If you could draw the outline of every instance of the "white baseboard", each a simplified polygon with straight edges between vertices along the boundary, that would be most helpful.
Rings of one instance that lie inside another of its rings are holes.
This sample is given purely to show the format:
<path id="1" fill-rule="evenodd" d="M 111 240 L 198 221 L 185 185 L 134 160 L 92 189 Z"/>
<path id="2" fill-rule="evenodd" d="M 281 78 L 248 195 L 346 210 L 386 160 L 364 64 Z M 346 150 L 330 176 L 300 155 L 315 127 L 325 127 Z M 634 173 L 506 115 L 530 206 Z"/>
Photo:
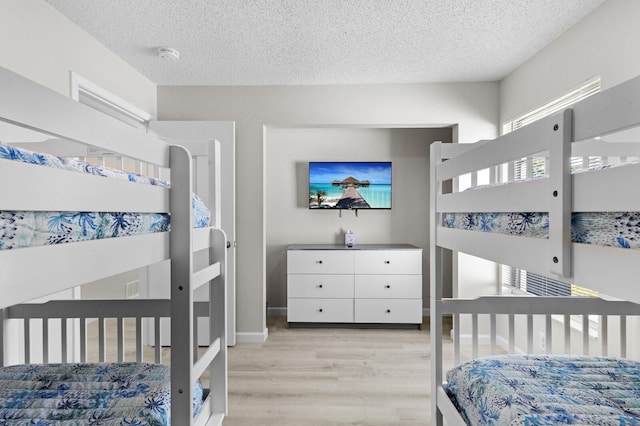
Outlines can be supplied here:
<path id="1" fill-rule="evenodd" d="M 262 333 L 242 332 L 236 332 L 236 343 L 262 343 L 266 341 L 268 337 L 268 330 L 269 329 L 265 328 Z"/>
<path id="2" fill-rule="evenodd" d="M 268 308 L 267 309 L 267 315 L 287 315 L 287 307 L 270 307 Z"/>
<path id="3" fill-rule="evenodd" d="M 286 315 L 287 313 L 287 307 L 271 307 L 267 308 L 267 315 Z M 422 315 L 426 317 L 430 316 L 430 309 L 428 308 L 423 308 L 422 313 Z"/>

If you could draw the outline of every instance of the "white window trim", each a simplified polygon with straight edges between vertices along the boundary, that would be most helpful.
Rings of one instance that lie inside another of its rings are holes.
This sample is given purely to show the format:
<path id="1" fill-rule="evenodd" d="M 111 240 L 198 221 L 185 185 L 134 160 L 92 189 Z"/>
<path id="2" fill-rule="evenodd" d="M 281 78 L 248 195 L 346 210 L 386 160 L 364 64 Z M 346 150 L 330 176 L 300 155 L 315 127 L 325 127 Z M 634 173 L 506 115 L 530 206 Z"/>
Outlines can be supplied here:
<path id="1" fill-rule="evenodd" d="M 70 70 L 70 97 L 74 100 L 80 102 L 80 95 L 83 93 L 97 100 L 107 108 L 110 108 L 118 112 L 127 116 L 140 124 L 140 128 L 146 128 L 149 121 L 155 119 L 152 115 L 108 91 L 91 81 Z"/>
<path id="2" fill-rule="evenodd" d="M 596 76 L 587 80 L 576 88 L 563 95 L 548 102 L 526 113 L 516 117 L 503 123 L 502 130 L 503 135 L 531 123 L 567 108 L 574 104 L 595 94 L 601 90 L 601 80 L 600 76 Z"/>

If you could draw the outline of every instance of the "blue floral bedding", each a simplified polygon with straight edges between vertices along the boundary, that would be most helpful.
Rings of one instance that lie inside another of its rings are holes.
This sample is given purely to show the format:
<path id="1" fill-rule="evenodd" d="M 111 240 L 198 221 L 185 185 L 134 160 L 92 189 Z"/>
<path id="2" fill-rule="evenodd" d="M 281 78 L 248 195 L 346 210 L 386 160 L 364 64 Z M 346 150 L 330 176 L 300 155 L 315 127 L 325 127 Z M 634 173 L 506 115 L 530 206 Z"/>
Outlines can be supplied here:
<path id="1" fill-rule="evenodd" d="M 549 425 L 572 424 L 609 426 L 640 425 L 640 363 L 628 360 L 611 358 L 561 355 L 505 355 L 478 359 L 458 366 L 447 373 L 446 391 L 469 425 Z"/>
<path id="2" fill-rule="evenodd" d="M 0 425 L 14 426 L 33 425 L 49 426 L 60 425 L 116 425 L 157 426 L 170 424 L 171 405 L 170 400 L 170 367 L 157 364 L 133 363 L 109 363 L 89 364 L 76 364 L 22 365 L 0 368 Z M 194 388 L 192 405 L 194 417 L 202 407 L 203 389 L 199 381 Z"/>
<path id="3" fill-rule="evenodd" d="M 169 214 L 120 212 L 46 212 L 0 211 L 0 250 L 117 237 L 167 231 L 170 230 L 170 219 Z M 0 145 L 0 159 L 17 161 L 71 171 L 84 173 L 162 187 L 169 187 L 169 182 L 119 170 L 94 165 L 66 158 L 43 154 L 8 146 Z M 192 199 L 192 216 L 194 227 L 208 227 L 211 221 L 211 213 L 195 193 Z"/>
<path id="4" fill-rule="evenodd" d="M 623 248 L 640 249 L 640 212 L 573 212 L 571 220 L 571 242 Z M 538 238 L 548 238 L 549 222 L 548 212 L 521 212 L 499 213 L 448 213 L 443 216 L 444 227 L 452 228 Z M 572 170 L 572 174 L 590 172 L 615 167 L 625 167 L 640 164 L 640 160 L 636 160 L 617 165 L 610 164 L 586 167 Z M 473 190 L 496 186 L 508 185 L 512 183 L 500 183 L 500 184 L 472 186 L 466 190 Z"/>
<path id="5" fill-rule="evenodd" d="M 4 159 L 70 171 L 123 180 L 144 184 L 153 185 L 164 187 L 170 187 L 169 183 L 163 180 L 145 176 L 116 169 L 100 166 L 85 162 L 75 160 L 71 158 L 61 157 L 43 153 L 39 153 L 16 147 L 4 145 L 0 145 L 0 159 Z"/>
<path id="6" fill-rule="evenodd" d="M 640 212 L 579 212 L 572 213 L 571 226 L 571 238 L 573 242 L 623 248 L 640 249 Z M 548 238 L 549 223 L 548 212 L 518 212 L 516 213 L 448 213 L 444 215 L 444 226 L 450 228 L 497 233 L 529 237 Z"/>

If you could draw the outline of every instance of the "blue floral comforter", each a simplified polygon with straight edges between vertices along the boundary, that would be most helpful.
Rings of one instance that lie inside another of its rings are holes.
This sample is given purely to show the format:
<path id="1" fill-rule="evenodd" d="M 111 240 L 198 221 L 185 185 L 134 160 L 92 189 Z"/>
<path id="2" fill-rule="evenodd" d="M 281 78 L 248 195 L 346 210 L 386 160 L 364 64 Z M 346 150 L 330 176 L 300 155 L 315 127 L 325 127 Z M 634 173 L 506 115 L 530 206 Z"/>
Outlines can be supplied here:
<path id="1" fill-rule="evenodd" d="M 572 424 L 612 426 L 629 425 L 640 425 L 640 363 L 624 359 L 563 355 L 506 355 L 478 359 L 458 366 L 447 373 L 446 391 L 469 425 L 549 425 Z"/>
<path id="2" fill-rule="evenodd" d="M 640 249 L 640 212 L 579 212 L 572 213 L 571 226 L 571 238 L 573 242 L 614 247 Z M 548 212 L 515 212 L 513 213 L 448 213 L 444 215 L 444 226 L 451 228 L 489 232 L 529 237 L 548 238 L 549 224 Z"/>
<path id="3" fill-rule="evenodd" d="M 0 368 L 0 425 L 14 426 L 33 425 L 49 426 L 60 425 L 123 425 L 152 426 L 169 425 L 171 409 L 170 398 L 170 367 L 157 364 L 133 363 L 109 363 L 89 364 L 76 364 L 22 365 Z M 202 407 L 203 388 L 199 382 L 194 388 L 192 405 L 194 417 Z"/>
<path id="4" fill-rule="evenodd" d="M 46 212 L 0 211 L 0 250 L 99 239 L 168 231 L 170 227 L 170 218 L 168 214 L 120 212 Z M 17 161 L 71 171 L 130 181 L 145 184 L 169 187 L 169 182 L 119 170 L 94 165 L 62 157 L 57 157 L 8 146 L 0 145 L 0 159 Z M 195 227 L 207 227 L 211 221 L 211 213 L 195 193 L 192 199 L 192 218 Z"/>

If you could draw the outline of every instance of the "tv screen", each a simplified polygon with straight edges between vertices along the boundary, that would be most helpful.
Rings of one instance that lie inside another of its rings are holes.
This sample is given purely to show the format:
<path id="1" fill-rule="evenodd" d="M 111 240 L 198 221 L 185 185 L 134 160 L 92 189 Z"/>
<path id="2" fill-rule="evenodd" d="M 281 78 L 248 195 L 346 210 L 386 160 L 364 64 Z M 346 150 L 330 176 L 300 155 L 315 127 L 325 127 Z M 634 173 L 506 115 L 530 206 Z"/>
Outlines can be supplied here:
<path id="1" fill-rule="evenodd" d="M 392 179 L 392 162 L 309 162 L 309 209 L 391 209 Z"/>

